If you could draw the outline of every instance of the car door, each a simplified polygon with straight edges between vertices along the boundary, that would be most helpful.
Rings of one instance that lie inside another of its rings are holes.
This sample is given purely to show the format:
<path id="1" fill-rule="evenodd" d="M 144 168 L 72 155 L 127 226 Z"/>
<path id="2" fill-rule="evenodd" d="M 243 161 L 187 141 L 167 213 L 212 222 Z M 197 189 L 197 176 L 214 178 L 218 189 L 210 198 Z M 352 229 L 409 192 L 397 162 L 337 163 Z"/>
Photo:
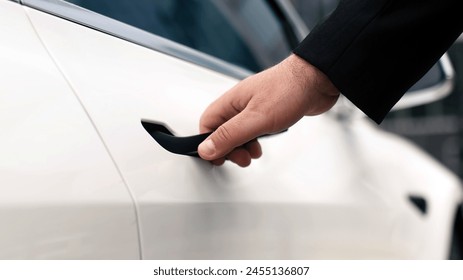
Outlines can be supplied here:
<path id="1" fill-rule="evenodd" d="M 200 159 L 169 153 L 153 140 L 140 124 L 141 118 L 166 124 L 178 135 L 196 134 L 200 115 L 207 105 L 238 81 L 235 77 L 243 74 L 242 70 L 211 57 L 157 37 L 81 10 L 73 6 L 60 6 L 61 16 L 72 21 L 47 14 L 59 11 L 52 8 L 46 13 L 30 8 L 25 8 L 40 37 L 86 109 L 135 199 L 139 221 L 141 252 L 143 258 L 223 258 L 407 258 L 415 256 L 426 241 L 425 237 L 415 234 L 428 226 L 418 211 L 406 201 L 401 183 L 391 178 L 385 181 L 379 169 L 374 173 L 369 172 L 375 156 L 384 157 L 375 147 L 393 140 L 378 133 L 361 119 L 356 129 L 348 130 L 344 124 L 330 114 L 302 120 L 287 132 L 262 141 L 264 156 L 245 170 L 227 163 L 224 167 L 215 167 Z M 107 24 L 142 35 L 156 43 L 154 47 L 148 48 L 108 29 Z M 69 15 L 83 12 L 87 16 L 86 23 Z M 96 18 L 104 23 L 100 30 L 90 23 Z"/>

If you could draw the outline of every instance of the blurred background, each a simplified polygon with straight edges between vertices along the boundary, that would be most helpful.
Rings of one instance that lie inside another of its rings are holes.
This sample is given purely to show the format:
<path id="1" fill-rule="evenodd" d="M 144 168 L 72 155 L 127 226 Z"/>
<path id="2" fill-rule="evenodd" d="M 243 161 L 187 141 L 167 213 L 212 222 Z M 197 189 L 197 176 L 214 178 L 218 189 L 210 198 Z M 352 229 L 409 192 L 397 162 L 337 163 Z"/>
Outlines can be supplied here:
<path id="1" fill-rule="evenodd" d="M 426 105 L 411 108 L 390 113 L 381 126 L 384 129 L 401 135 L 411 140 L 461 177 L 463 177 L 463 165 L 461 164 L 463 159 L 462 146 L 463 138 L 461 121 L 463 116 L 463 109 L 461 104 L 463 103 L 463 41 L 460 39 L 447 51 L 455 71 L 455 80 L 454 87 L 450 95 L 443 99 Z"/>
<path id="2" fill-rule="evenodd" d="M 438 101 L 424 105 L 392 112 L 391 111 L 381 125 L 383 129 L 400 135 L 412 141 L 430 154 L 462 178 L 463 178 L 463 155 L 462 151 L 463 145 L 463 127 L 462 123 L 463 117 L 463 36 L 460 36 L 459 40 L 449 49 L 448 53 L 455 72 L 455 82 L 454 87 L 450 95 Z M 296 9 L 300 14 L 307 26 L 311 29 L 321 20 L 328 16 L 336 7 L 339 1 L 337 0 L 291 0 Z"/>

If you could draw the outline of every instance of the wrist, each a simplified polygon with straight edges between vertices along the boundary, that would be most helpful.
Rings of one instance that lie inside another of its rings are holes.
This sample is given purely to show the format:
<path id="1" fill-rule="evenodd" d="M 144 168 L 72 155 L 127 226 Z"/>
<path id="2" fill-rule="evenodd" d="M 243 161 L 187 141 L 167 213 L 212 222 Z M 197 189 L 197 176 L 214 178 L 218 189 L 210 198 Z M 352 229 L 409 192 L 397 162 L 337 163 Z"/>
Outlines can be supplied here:
<path id="1" fill-rule="evenodd" d="M 293 54 L 283 61 L 283 63 L 292 77 L 292 81 L 297 84 L 299 89 L 306 95 L 310 96 L 306 115 L 316 115 L 324 112 L 330 109 L 336 102 L 340 94 L 339 91 L 325 74 L 317 68 L 308 62 L 294 54 Z"/>

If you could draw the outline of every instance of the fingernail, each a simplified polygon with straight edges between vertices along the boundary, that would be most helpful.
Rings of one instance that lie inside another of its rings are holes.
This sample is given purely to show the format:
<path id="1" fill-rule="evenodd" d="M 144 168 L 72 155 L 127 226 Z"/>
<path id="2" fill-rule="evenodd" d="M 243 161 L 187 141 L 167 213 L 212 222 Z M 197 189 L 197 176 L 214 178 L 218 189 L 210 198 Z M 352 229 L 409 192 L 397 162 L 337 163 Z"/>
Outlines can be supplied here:
<path id="1" fill-rule="evenodd" d="M 215 153 L 215 145 L 214 143 L 210 138 L 199 145 L 198 149 L 201 150 L 202 154 L 209 156 L 213 156 Z"/>

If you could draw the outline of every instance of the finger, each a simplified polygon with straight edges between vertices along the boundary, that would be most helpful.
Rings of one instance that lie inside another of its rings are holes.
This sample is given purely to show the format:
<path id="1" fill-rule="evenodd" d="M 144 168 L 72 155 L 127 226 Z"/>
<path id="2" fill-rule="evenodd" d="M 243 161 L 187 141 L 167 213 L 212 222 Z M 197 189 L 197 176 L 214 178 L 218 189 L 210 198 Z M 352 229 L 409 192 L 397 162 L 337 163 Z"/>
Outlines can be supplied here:
<path id="1" fill-rule="evenodd" d="M 250 165 L 251 161 L 251 156 L 250 154 L 245 148 L 241 147 L 232 151 L 227 157 L 228 159 L 241 167 L 246 167 Z"/>
<path id="2" fill-rule="evenodd" d="M 260 143 L 256 140 L 258 139 L 254 139 L 244 145 L 244 146 L 249 153 L 252 159 L 257 159 L 261 157 L 262 155 L 262 149 Z"/>
<path id="3" fill-rule="evenodd" d="M 218 166 L 220 166 L 224 164 L 225 160 L 225 158 L 221 158 L 211 161 L 212 164 Z"/>
<path id="4" fill-rule="evenodd" d="M 250 157 L 250 159 L 255 159 L 259 158 L 262 154 L 261 146 L 260 146 L 259 142 L 255 139 L 251 141 L 242 146 L 248 153 Z M 248 161 L 248 155 L 244 154 L 242 154 L 242 151 L 238 151 L 234 150 L 227 157 L 228 159 L 242 167 L 246 167 L 250 164 L 251 160 Z M 219 166 L 223 165 L 226 159 L 224 158 L 220 158 L 212 161 L 210 162 L 214 165 Z M 237 149 L 241 149 L 243 148 L 239 148 Z"/>
<path id="5" fill-rule="evenodd" d="M 206 160 L 214 160 L 224 156 L 229 153 L 235 148 L 240 146 L 261 135 L 266 133 L 268 129 L 268 124 L 264 121 L 265 117 L 258 113 L 245 110 L 240 113 L 220 126 L 203 142 L 198 146 L 198 152 L 201 157 Z"/>
<path id="6" fill-rule="evenodd" d="M 244 96 L 240 90 L 240 86 L 236 85 L 208 106 L 202 115 L 200 119 L 200 133 L 210 132 L 218 128 L 218 127 L 238 114 L 244 109 L 249 101 L 248 97 Z"/>

